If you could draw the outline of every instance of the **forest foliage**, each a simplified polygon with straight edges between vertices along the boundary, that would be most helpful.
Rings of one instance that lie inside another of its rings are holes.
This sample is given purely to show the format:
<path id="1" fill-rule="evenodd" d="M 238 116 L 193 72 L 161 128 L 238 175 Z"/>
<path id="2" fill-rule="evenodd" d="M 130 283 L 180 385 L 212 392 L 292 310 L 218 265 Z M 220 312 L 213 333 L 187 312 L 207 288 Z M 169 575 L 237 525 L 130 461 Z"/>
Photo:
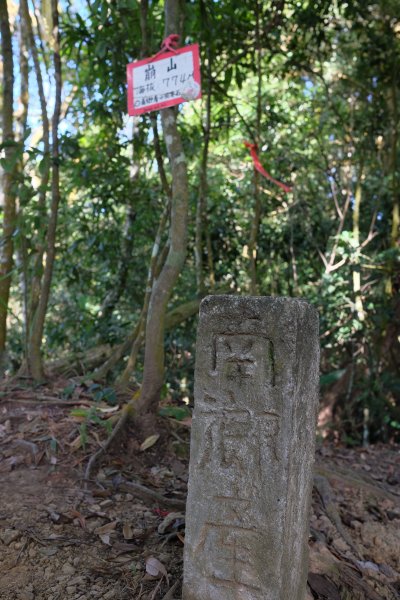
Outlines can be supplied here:
<path id="1" fill-rule="evenodd" d="M 92 2 L 44 0 L 0 0 L 2 57 L 1 106 L 2 117 L 1 172 L 0 347 L 3 374 L 42 380 L 51 373 L 87 375 L 95 383 L 95 394 L 112 401 L 112 388 L 137 389 L 152 353 L 164 385 L 152 391 L 152 410 L 156 410 L 161 397 L 181 404 L 192 399 L 196 314 L 200 298 L 209 293 L 299 296 L 314 304 L 320 312 L 322 417 L 327 432 L 349 443 L 400 439 L 400 305 L 399 168 L 400 4 L 398 0 L 337 2 L 326 0 L 178 0 L 181 44 L 200 43 L 203 98 L 171 110 L 177 125 L 175 132 L 186 156 L 187 206 L 178 239 L 185 266 L 176 269 L 176 283 L 165 297 L 165 324 L 159 332 L 165 343 L 150 342 L 146 330 L 160 326 L 152 311 L 161 293 L 158 285 L 172 256 L 174 212 L 186 191 L 179 191 L 161 113 L 127 117 L 126 64 L 157 52 L 166 33 L 163 2 L 155 0 L 96 0 Z M 257 145 L 260 161 L 273 177 L 293 187 L 289 194 L 254 171 L 246 141 Z"/>

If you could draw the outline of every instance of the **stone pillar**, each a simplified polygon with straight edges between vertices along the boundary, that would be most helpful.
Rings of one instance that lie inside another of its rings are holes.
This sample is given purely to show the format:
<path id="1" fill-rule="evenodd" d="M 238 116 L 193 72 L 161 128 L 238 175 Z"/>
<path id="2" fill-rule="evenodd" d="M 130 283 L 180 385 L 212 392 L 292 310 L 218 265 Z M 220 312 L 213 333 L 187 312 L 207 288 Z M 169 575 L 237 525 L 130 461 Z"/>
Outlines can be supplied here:
<path id="1" fill-rule="evenodd" d="M 304 301 L 290 298 L 208 296 L 201 304 L 197 344 L 195 383 L 195 405 L 192 429 L 190 468 L 186 521 L 183 600 L 304 600 L 307 580 L 309 515 L 311 497 L 318 395 L 319 355 L 318 318 L 317 311 Z"/>

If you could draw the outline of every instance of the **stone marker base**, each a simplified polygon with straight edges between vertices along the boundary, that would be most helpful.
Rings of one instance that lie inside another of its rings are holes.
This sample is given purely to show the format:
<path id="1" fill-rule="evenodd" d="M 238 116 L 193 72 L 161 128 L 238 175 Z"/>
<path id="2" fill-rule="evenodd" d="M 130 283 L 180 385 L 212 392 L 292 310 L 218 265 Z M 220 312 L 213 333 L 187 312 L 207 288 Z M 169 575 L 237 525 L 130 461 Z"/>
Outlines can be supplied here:
<path id="1" fill-rule="evenodd" d="M 315 431 L 318 402 L 319 356 L 318 317 L 316 310 L 304 301 L 290 298 L 211 296 L 204 299 L 201 305 L 197 344 L 195 383 L 195 406 L 192 429 L 189 488 L 187 504 L 184 568 L 183 600 L 304 600 L 307 576 L 309 516 L 315 443 Z"/>

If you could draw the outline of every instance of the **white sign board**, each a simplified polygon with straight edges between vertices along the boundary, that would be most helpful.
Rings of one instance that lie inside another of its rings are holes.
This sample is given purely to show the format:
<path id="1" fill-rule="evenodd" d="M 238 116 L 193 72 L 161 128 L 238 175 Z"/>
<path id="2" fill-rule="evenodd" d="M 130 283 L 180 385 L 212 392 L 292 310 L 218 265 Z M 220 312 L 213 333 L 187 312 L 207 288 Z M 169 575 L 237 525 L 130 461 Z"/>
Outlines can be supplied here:
<path id="1" fill-rule="evenodd" d="M 198 43 L 173 51 L 165 52 L 153 58 L 141 60 L 127 65 L 128 95 L 128 114 L 133 115 L 139 115 L 154 110 L 158 110 L 190 100 L 201 98 L 199 51 Z"/>

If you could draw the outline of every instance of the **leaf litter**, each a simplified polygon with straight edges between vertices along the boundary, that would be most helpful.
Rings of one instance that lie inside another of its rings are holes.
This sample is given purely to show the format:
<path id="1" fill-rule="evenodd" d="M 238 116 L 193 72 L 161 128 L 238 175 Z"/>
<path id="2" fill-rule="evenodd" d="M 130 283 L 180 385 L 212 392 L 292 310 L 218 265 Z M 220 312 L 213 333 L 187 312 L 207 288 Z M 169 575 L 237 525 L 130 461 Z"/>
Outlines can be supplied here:
<path id="1" fill-rule="evenodd" d="M 83 488 L 83 472 L 88 459 L 108 436 L 104 421 L 115 416 L 120 408 L 98 411 L 86 387 L 66 381 L 55 381 L 47 389 L 33 390 L 13 388 L 0 399 L 0 599 L 5 600 L 89 600 L 102 599 L 173 600 L 181 597 L 184 533 L 184 505 L 187 487 L 188 447 L 190 420 L 172 420 L 169 410 L 159 423 L 159 433 L 143 441 L 131 430 L 110 453 L 87 490 Z M 318 448 L 310 525 L 310 557 L 307 600 L 400 600 L 400 455 L 398 447 L 387 445 L 353 449 L 323 445 Z M 67 401 L 62 392 L 70 383 L 73 393 Z M 71 414 L 72 408 L 81 411 L 81 421 Z M 80 429 L 86 423 L 86 433 Z"/>

